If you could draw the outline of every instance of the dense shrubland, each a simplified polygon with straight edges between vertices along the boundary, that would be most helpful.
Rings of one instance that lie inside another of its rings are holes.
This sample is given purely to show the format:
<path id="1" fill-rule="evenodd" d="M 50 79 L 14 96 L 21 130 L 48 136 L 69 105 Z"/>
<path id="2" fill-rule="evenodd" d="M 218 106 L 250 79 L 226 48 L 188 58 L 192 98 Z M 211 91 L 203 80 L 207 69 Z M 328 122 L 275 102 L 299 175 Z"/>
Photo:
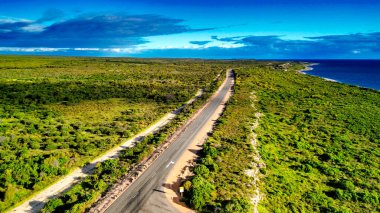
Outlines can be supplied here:
<path id="1" fill-rule="evenodd" d="M 191 104 L 185 106 L 177 116 L 168 124 L 159 131 L 153 134 L 146 136 L 143 140 L 132 147 L 123 150 L 118 158 L 107 160 L 97 165 L 96 169 L 92 175 L 88 176 L 83 180 L 58 197 L 50 200 L 43 208 L 41 212 L 84 212 L 88 209 L 100 198 L 103 193 L 106 193 L 109 188 L 135 165 L 151 155 L 156 148 L 164 142 L 166 142 L 169 137 L 198 109 L 219 86 L 222 81 L 224 76 L 214 80 L 202 95 Z"/>
<path id="2" fill-rule="evenodd" d="M 0 57 L 0 210 L 4 210 L 52 182 L 75 167 L 83 165 L 91 159 L 115 145 L 123 138 L 129 137 L 156 120 L 160 116 L 187 100 L 201 87 L 213 91 L 209 84 L 215 76 L 227 67 L 234 68 L 236 75 L 235 93 L 229 102 L 212 135 L 205 144 L 198 165 L 194 170 L 195 176 L 189 181 L 184 183 L 187 203 L 196 210 L 203 212 L 247 212 L 253 210 L 250 201 L 253 190 L 252 179 L 244 172 L 252 167 L 251 127 L 256 111 L 264 114 L 255 132 L 258 136 L 259 150 L 266 167 L 261 168 L 260 186 L 263 197 L 259 206 L 259 212 L 378 212 L 380 189 L 379 179 L 380 103 L 380 92 L 327 81 L 295 72 L 303 66 L 299 64 L 281 65 L 285 62 L 163 60 L 91 58 L 14 57 Z M 184 112 L 174 122 L 157 134 L 148 137 L 140 144 L 124 151 L 120 158 L 108 161 L 98 165 L 95 173 L 59 197 L 50 201 L 42 211 L 84 211 L 113 183 L 134 164 L 142 160 L 186 119 L 203 101 L 199 101 Z M 256 96 L 256 109 L 252 108 L 252 91 Z"/>
<path id="3" fill-rule="evenodd" d="M 255 110 L 251 107 L 252 101 L 251 99 L 250 88 L 246 87 L 238 72 L 236 76 L 236 82 L 233 95 L 229 101 L 212 134 L 204 144 L 198 163 L 194 170 L 195 175 L 191 180 L 184 183 L 185 191 L 185 201 L 194 209 L 201 212 L 252 212 L 252 207 L 250 200 L 249 195 L 253 193 L 254 188 L 252 184 L 253 179 L 245 174 L 245 170 L 251 168 L 251 163 L 254 159 L 250 132 L 251 122 L 254 117 Z M 256 63 L 249 66 L 258 66 Z"/>
<path id="4" fill-rule="evenodd" d="M 261 155 L 268 168 L 262 170 L 265 176 L 262 186 L 265 196 L 261 204 L 261 210 L 269 212 L 301 211 L 338 212 L 366 212 L 379 211 L 380 179 L 379 171 L 380 151 L 379 147 L 380 137 L 380 92 L 326 81 L 322 79 L 293 72 L 268 72 L 251 69 L 242 71 L 242 76 L 251 76 L 252 82 L 251 88 L 256 91 L 259 98 L 258 106 L 265 115 L 262 119 L 258 131 Z"/>
<path id="5" fill-rule="evenodd" d="M 42 189 L 75 167 L 83 165 L 95 157 L 146 127 L 161 116 L 180 105 L 194 95 L 199 88 L 209 89 L 213 79 L 225 69 L 225 64 L 217 62 L 208 62 L 192 60 L 162 60 L 95 58 L 79 58 L 16 56 L 0 56 L 0 63 L 0 212 L 29 196 L 34 192 Z"/>
<path id="6" fill-rule="evenodd" d="M 271 63 L 262 62 L 255 65 L 236 66 L 237 82 L 234 94 L 212 135 L 205 144 L 199 164 L 194 170 L 196 174 L 191 181 L 185 183 L 188 204 L 198 211 L 209 212 L 219 209 L 223 212 L 247 212 L 253 207 L 248 203 L 254 187 L 250 183 L 250 179 L 243 171 L 251 167 L 252 156 L 250 151 L 253 149 L 249 143 L 250 123 L 255 119 L 253 110 L 250 106 L 250 93 L 254 92 L 258 99 L 255 104 L 258 111 L 264 114 L 260 121 L 260 127 L 254 131 L 258 134 L 259 150 L 266 167 L 260 169 L 261 173 L 260 188 L 264 196 L 259 205 L 259 212 L 379 212 L 380 180 L 379 168 L 380 154 L 379 144 L 380 138 L 380 92 L 326 81 L 320 78 L 304 75 L 294 71 L 301 68 L 301 64 L 293 64 L 284 71 L 284 67 Z"/>

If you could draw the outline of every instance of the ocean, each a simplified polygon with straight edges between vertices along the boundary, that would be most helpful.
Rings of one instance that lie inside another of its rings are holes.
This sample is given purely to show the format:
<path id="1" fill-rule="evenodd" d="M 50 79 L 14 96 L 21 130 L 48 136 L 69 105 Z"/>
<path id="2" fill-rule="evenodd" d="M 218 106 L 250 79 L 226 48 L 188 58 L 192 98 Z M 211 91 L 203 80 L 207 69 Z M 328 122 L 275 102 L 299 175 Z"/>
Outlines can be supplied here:
<path id="1" fill-rule="evenodd" d="M 372 89 L 380 90 L 380 60 L 304 60 L 311 63 L 317 63 L 318 65 L 311 66 L 312 70 L 303 72 L 310 75 L 317 76 L 343 83 L 349 84 Z"/>

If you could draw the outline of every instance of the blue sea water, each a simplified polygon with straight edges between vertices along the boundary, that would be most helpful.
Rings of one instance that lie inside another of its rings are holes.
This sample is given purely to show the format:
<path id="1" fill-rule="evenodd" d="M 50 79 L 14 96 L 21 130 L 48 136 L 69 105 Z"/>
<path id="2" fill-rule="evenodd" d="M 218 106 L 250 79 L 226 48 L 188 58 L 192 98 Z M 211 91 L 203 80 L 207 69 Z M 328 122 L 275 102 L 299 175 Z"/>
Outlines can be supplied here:
<path id="1" fill-rule="evenodd" d="M 371 88 L 376 90 L 380 90 L 380 60 L 307 60 L 307 62 L 318 63 L 318 65 L 312 66 L 313 70 L 308 71 L 304 72 L 307 74 L 321 77 L 334 80 L 339 82 L 358 86 L 362 87 Z"/>

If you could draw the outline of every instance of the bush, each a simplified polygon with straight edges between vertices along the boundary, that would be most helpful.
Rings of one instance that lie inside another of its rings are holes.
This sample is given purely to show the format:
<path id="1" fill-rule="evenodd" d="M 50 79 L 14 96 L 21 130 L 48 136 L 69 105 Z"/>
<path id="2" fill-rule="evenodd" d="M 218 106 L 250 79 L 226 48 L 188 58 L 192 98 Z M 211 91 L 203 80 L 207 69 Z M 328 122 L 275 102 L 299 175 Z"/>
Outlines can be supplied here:
<path id="1" fill-rule="evenodd" d="M 232 199 L 232 200 L 228 202 L 224 209 L 223 208 L 222 212 L 229 213 L 242 213 L 253 212 L 252 204 L 247 200 L 245 199 Z"/>
<path id="2" fill-rule="evenodd" d="M 200 176 L 204 176 L 202 177 L 207 178 L 210 172 L 208 168 L 205 165 L 201 164 L 202 165 L 198 165 L 194 170 L 195 174 L 199 175 Z"/>
<path id="3" fill-rule="evenodd" d="M 191 207 L 199 211 L 207 204 L 210 204 L 216 197 L 215 190 L 215 186 L 208 182 L 202 177 L 197 175 L 192 181 L 192 186 L 190 203 Z"/>
<path id="4" fill-rule="evenodd" d="M 55 198 L 51 200 L 50 200 L 41 212 L 45 213 L 49 213 L 54 212 L 57 210 L 59 210 L 59 207 L 63 205 L 65 203 L 59 198 Z"/>

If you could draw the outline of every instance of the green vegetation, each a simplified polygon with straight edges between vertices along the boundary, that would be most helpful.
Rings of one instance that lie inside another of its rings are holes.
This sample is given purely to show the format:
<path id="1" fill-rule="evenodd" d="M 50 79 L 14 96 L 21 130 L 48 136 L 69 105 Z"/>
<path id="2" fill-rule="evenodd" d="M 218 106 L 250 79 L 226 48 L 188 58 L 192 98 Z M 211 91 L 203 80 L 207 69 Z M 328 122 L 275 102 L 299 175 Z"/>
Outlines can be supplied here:
<path id="1" fill-rule="evenodd" d="M 252 178 L 244 174 L 245 170 L 251 168 L 251 163 L 254 159 L 252 154 L 253 150 L 250 133 L 251 120 L 254 116 L 254 110 L 251 106 L 250 89 L 242 84 L 242 79 L 237 75 L 237 80 L 233 95 L 228 103 L 226 108 L 213 131 L 212 136 L 208 138 L 204 145 L 198 165 L 194 170 L 195 176 L 191 179 L 191 185 L 188 181 L 184 183 L 187 189 L 185 192 L 186 202 L 193 208 L 202 212 L 214 212 L 218 209 L 224 212 L 252 212 L 252 206 L 249 201 L 249 195 L 253 193 Z"/>
<path id="2" fill-rule="evenodd" d="M 107 160 L 97 165 L 95 172 L 91 175 L 86 177 L 83 181 L 71 188 L 60 196 L 49 201 L 41 211 L 46 213 L 55 212 L 85 212 L 95 202 L 100 198 L 103 193 L 107 191 L 111 186 L 135 165 L 140 162 L 153 153 L 153 152 L 158 146 L 164 142 L 192 115 L 219 86 L 224 77 L 220 77 L 211 84 L 201 97 L 191 104 L 184 107 L 179 115 L 159 131 L 157 133 L 146 136 L 143 140 L 132 147 L 124 149 L 119 157 L 116 159 Z"/>
<path id="3" fill-rule="evenodd" d="M 0 64 L 0 212 L 7 209 L 66 174 L 72 169 L 85 164 L 95 157 L 146 127 L 167 112 L 179 106 L 202 88 L 208 90 L 204 97 L 188 107 L 171 123 L 159 132 L 146 138 L 134 147 L 124 150 L 120 158 L 98 164 L 95 173 L 46 205 L 42 212 L 82 212 L 98 199 L 111 185 L 134 165 L 144 159 L 196 110 L 218 85 L 211 81 L 228 67 L 235 69 L 236 77 L 235 93 L 229 102 L 212 135 L 204 145 L 199 164 L 194 170 L 195 176 L 184 184 L 186 201 L 191 207 L 201 212 L 250 212 L 253 207 L 250 201 L 254 189 L 253 178 L 247 175 L 246 171 L 253 168 L 254 156 L 251 129 L 256 112 L 264 113 L 255 132 L 259 143 L 259 152 L 267 167 L 260 168 L 260 186 L 263 197 L 259 205 L 259 212 L 379 212 L 380 180 L 379 167 L 380 155 L 380 95 L 378 91 L 340 84 L 295 72 L 304 66 L 297 63 L 240 61 L 162 60 L 99 58 L 74 58 L 1 56 Z M 254 92 L 256 99 L 251 98 Z"/>
<path id="4" fill-rule="evenodd" d="M 250 106 L 252 102 L 251 93 L 255 92 L 258 100 L 254 102 L 258 112 L 264 113 L 260 120 L 260 125 L 255 131 L 258 136 L 260 154 L 267 167 L 261 169 L 260 188 L 264 197 L 259 204 L 259 212 L 379 212 L 380 180 L 379 170 L 380 152 L 379 146 L 380 136 L 380 92 L 327 81 L 295 72 L 301 68 L 301 64 L 291 63 L 285 71 L 278 63 L 258 62 L 252 65 L 236 66 L 237 82 L 234 95 L 221 118 L 211 138 L 205 143 L 200 162 L 195 169 L 196 176 L 187 184 L 187 201 L 191 207 L 202 212 L 212 212 L 219 209 L 223 212 L 247 212 L 252 207 L 248 202 L 254 188 L 251 184 L 251 179 L 243 172 L 251 167 L 252 158 L 250 140 L 250 128 L 254 119 L 254 109 Z"/>
<path id="5" fill-rule="evenodd" d="M 250 87 L 256 92 L 259 99 L 258 106 L 265 115 L 260 122 L 260 127 L 257 132 L 259 136 L 260 145 L 260 153 L 267 166 L 262 186 L 265 197 L 260 206 L 261 212 L 301 212 L 365 212 L 380 211 L 379 206 L 380 187 L 379 174 L 380 151 L 379 147 L 380 135 L 380 92 L 326 81 L 322 79 L 293 72 L 267 72 L 254 69 L 242 71 L 242 78 L 250 75 L 253 83 Z"/>
<path id="6" fill-rule="evenodd" d="M 169 111 L 179 106 L 195 94 L 198 89 L 210 89 L 212 80 L 225 69 L 225 64 L 218 62 L 209 62 L 193 60 L 159 60 L 104 58 L 86 58 L 14 56 L 0 56 L 0 211 L 4 211 L 29 196 L 33 193 L 44 188 L 72 169 L 85 164 L 95 157 L 140 131 Z M 99 165 L 101 174 L 107 173 L 109 165 Z M 105 187 L 100 183 L 99 188 Z"/>

